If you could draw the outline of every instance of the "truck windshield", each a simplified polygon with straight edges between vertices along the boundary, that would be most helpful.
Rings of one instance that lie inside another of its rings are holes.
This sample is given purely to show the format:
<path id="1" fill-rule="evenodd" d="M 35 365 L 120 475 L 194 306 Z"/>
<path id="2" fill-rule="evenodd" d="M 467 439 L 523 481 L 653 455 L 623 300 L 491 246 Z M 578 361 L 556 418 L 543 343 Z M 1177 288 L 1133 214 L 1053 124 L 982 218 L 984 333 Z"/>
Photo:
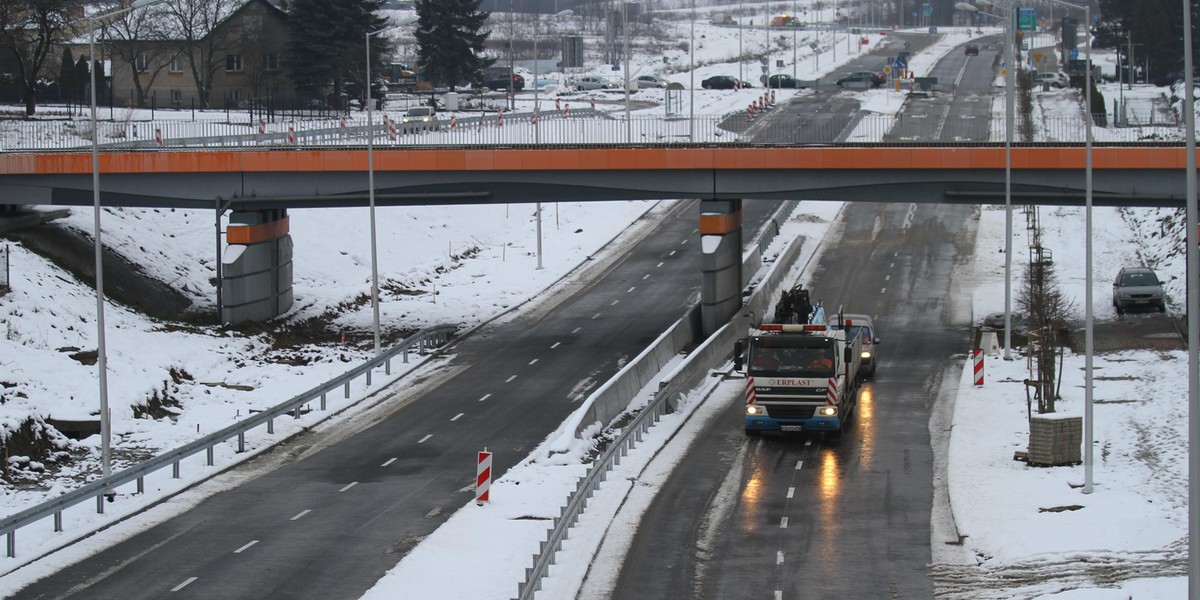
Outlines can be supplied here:
<path id="1" fill-rule="evenodd" d="M 780 342 L 792 341 L 779 338 L 759 338 L 751 341 L 748 358 L 749 374 L 763 376 L 815 377 L 826 377 L 834 375 L 835 352 L 832 343 L 812 344 L 812 340 L 801 340 L 811 342 L 806 344 Z"/>

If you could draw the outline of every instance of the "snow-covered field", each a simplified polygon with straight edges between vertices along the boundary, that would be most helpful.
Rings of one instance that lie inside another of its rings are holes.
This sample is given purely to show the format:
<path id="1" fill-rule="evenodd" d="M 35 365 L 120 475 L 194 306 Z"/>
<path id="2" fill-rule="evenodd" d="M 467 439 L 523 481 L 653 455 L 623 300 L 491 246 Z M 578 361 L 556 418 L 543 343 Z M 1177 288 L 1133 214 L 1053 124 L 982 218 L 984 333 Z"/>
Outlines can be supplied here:
<path id="1" fill-rule="evenodd" d="M 935 562 L 999 584 L 1008 572 L 1037 570 L 1046 576 L 989 596 L 981 586 L 956 598 L 1176 598 L 1187 586 L 1177 561 L 1186 556 L 1186 353 L 1129 352 L 1096 357 L 1096 492 L 1081 495 L 1082 467 L 1033 469 L 1012 461 L 1012 451 L 1025 443 L 1024 361 L 989 361 L 987 386 L 970 386 L 965 352 L 949 445 L 949 504 L 934 522 L 948 521 L 967 539 L 962 547 L 947 547 L 935 526 Z M 283 363 L 270 335 L 248 336 L 202 326 L 174 327 L 110 303 L 106 309 L 110 399 L 119 466 L 225 426 L 250 410 L 269 406 L 355 366 L 370 353 L 370 266 L 366 209 L 293 210 L 296 304 L 284 319 L 293 323 L 317 317 L 349 333 L 350 344 L 297 349 L 307 363 L 302 368 Z M 533 206 L 388 208 L 378 211 L 382 325 L 387 332 L 453 321 L 468 327 L 524 305 L 610 242 L 636 220 L 663 208 L 650 203 L 575 203 L 545 204 L 544 270 L 536 270 Z M 29 422 L 58 449 L 49 461 L 7 456 L 16 483 L 0 487 L 0 515 L 9 515 L 98 476 L 99 439 L 68 440 L 39 425 L 45 417 L 74 418 L 96 414 L 96 371 L 69 356 L 97 345 L 93 290 L 18 243 L 9 243 L 12 293 L 0 298 L 5 333 L 0 342 L 0 426 L 8 436 Z M 583 443 L 551 459 L 539 449 L 493 484 L 490 506 L 469 504 L 396 566 L 366 598 L 510 598 L 545 532 L 545 520 L 512 520 L 513 515 L 554 515 L 582 469 Z M 610 522 L 632 524 L 687 442 L 720 407 L 741 393 L 724 383 L 692 394 L 683 410 L 664 419 L 622 465 L 585 514 L 546 585 L 546 597 L 567 597 L 582 585 L 584 597 L 603 597 L 604 580 L 620 559 L 609 548 L 592 557 Z M 106 208 L 102 216 L 106 243 L 203 305 L 212 305 L 212 223 L 210 212 Z M 1095 316 L 1115 319 L 1108 301 L 1110 277 L 1120 265 L 1148 263 L 1166 280 L 1173 311 L 1183 310 L 1182 218 L 1174 211 L 1096 209 Z M 30 558 L 64 541 L 47 526 L 20 531 L 17 559 L 0 558 L 0 595 L 175 512 L 236 481 L 224 476 L 139 517 L 17 571 Z M 1002 309 L 1003 211 L 982 209 L 978 229 L 978 255 L 964 302 L 976 317 Z M 1043 207 L 1041 217 L 1065 290 L 1083 304 L 1082 210 Z M 738 74 L 736 29 L 698 25 L 696 81 L 714 74 Z M 799 235 L 818 240 L 836 222 L 837 203 L 806 203 L 776 243 Z M 698 115 L 742 110 L 760 91 L 696 91 Z M 1081 414 L 1082 357 L 1067 355 L 1060 411 Z M 466 534 L 490 541 L 487 564 L 471 578 L 459 577 Z M 1034 92 L 1044 120 L 1079 108 L 1068 91 Z M 898 111 L 904 95 L 877 89 L 864 95 L 864 108 L 885 115 Z M 917 70 L 974 34 L 957 30 L 911 62 Z M 810 78 L 834 68 L 830 46 L 817 62 L 802 46 L 799 77 Z M 134 409 L 156 396 L 169 398 L 170 419 L 131 418 Z M 91 210 L 75 210 L 61 223 L 86 234 L 93 228 Z M 67 516 L 68 535 L 98 520 L 86 508 Z M 293 423 L 279 423 L 281 436 L 314 425 L 321 416 L 314 412 Z M 150 492 L 194 481 L 204 469 L 185 469 L 183 482 L 149 481 Z M 639 56 L 636 72 L 653 72 L 663 59 Z M 820 43 L 837 45 L 842 62 L 846 40 L 825 33 Z M 124 496 L 109 513 L 138 506 L 137 499 Z M 259 450 L 274 440 L 261 433 L 248 441 Z M 1161 88 L 1135 88 L 1125 96 L 1162 94 Z M 671 70 L 666 78 L 688 84 L 690 74 Z M 1038 509 L 1080 504 L 1078 511 L 1042 512 Z M 556 432 L 542 444 L 563 445 L 565 432 Z M 1111 566 L 1106 578 L 1080 565 Z M 1014 273 L 1020 273 L 1025 252 L 1014 252 Z M 590 563 L 593 572 L 585 586 L 581 569 Z M 333 421 L 354 419 L 353 409 Z M 641 110 L 661 115 L 662 106 Z"/>

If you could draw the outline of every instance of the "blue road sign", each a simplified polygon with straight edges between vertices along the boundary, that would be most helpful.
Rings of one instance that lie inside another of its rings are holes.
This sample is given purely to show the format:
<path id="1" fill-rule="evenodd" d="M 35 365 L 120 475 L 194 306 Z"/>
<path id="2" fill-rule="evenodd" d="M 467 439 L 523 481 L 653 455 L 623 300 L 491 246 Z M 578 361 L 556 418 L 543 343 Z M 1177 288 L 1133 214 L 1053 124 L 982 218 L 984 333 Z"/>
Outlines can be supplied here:
<path id="1" fill-rule="evenodd" d="M 1069 54 L 1070 58 L 1075 59 L 1079 58 L 1079 53 L 1078 48 L 1075 48 L 1071 49 Z"/>
<path id="2" fill-rule="evenodd" d="M 907 68 L 907 63 L 905 60 L 897 58 L 894 62 L 894 65 L 896 68 L 903 69 Z"/>

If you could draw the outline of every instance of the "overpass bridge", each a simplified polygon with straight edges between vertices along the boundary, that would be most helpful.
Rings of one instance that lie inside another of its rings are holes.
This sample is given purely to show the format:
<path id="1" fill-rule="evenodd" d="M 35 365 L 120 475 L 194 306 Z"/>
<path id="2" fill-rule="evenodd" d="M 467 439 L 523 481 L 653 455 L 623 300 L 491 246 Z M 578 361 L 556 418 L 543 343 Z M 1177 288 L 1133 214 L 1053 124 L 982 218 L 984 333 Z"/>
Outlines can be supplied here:
<path id="1" fill-rule="evenodd" d="M 373 152 L 376 205 L 462 204 L 665 199 L 701 199 L 700 234 L 707 237 L 702 296 L 706 328 L 714 329 L 740 307 L 742 201 L 825 200 L 920 203 L 1005 204 L 1007 150 L 999 145 L 815 145 L 795 147 L 703 144 L 661 146 L 451 147 L 382 148 Z M 292 303 L 292 243 L 288 231 L 288 209 L 368 206 L 368 152 L 361 147 L 162 150 L 111 150 L 99 155 L 100 201 L 103 206 L 213 209 L 217 228 L 218 302 L 225 322 L 268 319 L 283 313 Z M 1180 145 L 1104 145 L 1093 148 L 1093 202 L 1098 205 L 1178 207 L 1185 204 L 1185 149 Z M 0 205 L 87 206 L 93 204 L 91 155 L 81 152 L 0 153 Z M 1011 149 L 1011 197 L 1014 204 L 1084 205 L 1086 150 L 1079 144 L 1018 146 Z M 229 251 L 221 252 L 221 217 L 232 210 L 224 235 Z"/>

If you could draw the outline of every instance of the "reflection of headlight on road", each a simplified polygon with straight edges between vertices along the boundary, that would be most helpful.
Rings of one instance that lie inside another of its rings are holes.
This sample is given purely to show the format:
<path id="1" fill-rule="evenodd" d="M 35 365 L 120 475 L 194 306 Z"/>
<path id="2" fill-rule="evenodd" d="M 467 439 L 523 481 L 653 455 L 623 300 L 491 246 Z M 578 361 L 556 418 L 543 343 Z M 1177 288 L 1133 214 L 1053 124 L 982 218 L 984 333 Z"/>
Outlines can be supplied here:
<path id="1" fill-rule="evenodd" d="M 833 406 L 825 406 L 817 409 L 817 416 L 837 416 L 837 407 Z"/>
<path id="2" fill-rule="evenodd" d="M 752 416 L 765 414 L 765 410 L 761 407 L 756 405 L 746 405 L 746 415 Z"/>

